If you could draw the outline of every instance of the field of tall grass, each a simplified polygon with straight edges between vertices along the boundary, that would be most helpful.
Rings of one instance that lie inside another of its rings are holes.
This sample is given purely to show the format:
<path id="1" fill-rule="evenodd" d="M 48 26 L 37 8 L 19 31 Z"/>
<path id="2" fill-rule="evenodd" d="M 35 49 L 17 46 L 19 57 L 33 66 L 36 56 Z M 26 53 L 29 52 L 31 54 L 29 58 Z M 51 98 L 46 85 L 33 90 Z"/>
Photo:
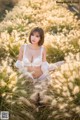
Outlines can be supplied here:
<path id="1" fill-rule="evenodd" d="M 36 0 L 32 1 L 33 0 L 20 0 L 14 7 L 11 11 L 6 10 L 6 15 L 4 19 L 0 24 L 0 111 L 9 111 L 10 115 L 10 120 L 15 120 L 13 119 L 20 120 L 80 120 L 80 22 L 74 14 L 67 9 L 67 5 L 62 6 L 61 4 L 56 3 L 56 0 L 39 0 L 41 1 Z M 29 79 L 25 77 L 16 69 L 14 65 L 17 59 L 17 58 L 19 51 L 20 46 L 25 43 L 29 43 L 28 38 L 31 29 L 36 26 L 38 26 L 43 28 L 45 32 L 45 39 L 44 46 L 46 47 L 47 53 L 47 61 L 50 63 L 54 63 L 65 59 L 65 63 L 50 73 L 51 79 L 50 77 L 48 87 L 43 81 L 43 84 L 40 84 L 34 85 L 32 81 Z"/>
<path id="2" fill-rule="evenodd" d="M 18 0 L 0 0 L 0 21 L 2 21 L 6 15 L 6 11 L 5 13 L 6 10 L 10 11 L 18 2 Z"/>

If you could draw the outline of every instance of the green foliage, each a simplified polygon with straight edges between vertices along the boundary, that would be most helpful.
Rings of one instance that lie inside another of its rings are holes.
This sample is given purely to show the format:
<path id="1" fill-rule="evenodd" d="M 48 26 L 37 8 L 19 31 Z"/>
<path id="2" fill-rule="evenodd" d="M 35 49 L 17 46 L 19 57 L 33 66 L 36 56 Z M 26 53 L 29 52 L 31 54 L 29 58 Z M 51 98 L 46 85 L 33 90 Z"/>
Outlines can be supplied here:
<path id="1" fill-rule="evenodd" d="M 5 16 L 5 10 L 11 10 L 18 1 L 19 0 L 0 0 L 0 21 L 2 21 Z"/>
<path id="2" fill-rule="evenodd" d="M 7 29 L 8 33 L 11 34 L 13 30 L 13 26 L 9 26 Z"/>
<path id="3" fill-rule="evenodd" d="M 5 46 L 0 46 L 0 62 L 3 58 L 4 60 L 7 56 L 7 52 L 4 47 Z"/>
<path id="4" fill-rule="evenodd" d="M 56 24 L 54 27 L 54 25 L 50 27 L 50 32 L 53 33 L 57 33 L 55 34 L 63 32 L 64 27 L 67 31 L 68 34 L 73 28 L 74 27 L 68 24 L 62 24 L 57 26 Z"/>
<path id="5" fill-rule="evenodd" d="M 19 1 L 19 3 L 16 7 L 15 4 L 18 1 L 10 0 L 1 0 L 0 2 L 5 4 L 1 5 L 4 9 L 1 8 L 3 12 L 6 9 L 10 9 L 14 6 L 14 9 L 6 14 L 5 19 L 0 23 L 1 27 L 0 42 L 0 61 L 1 65 L 0 72 L 0 95 L 1 93 L 0 100 L 0 110 L 6 110 L 10 112 L 10 120 L 80 120 L 80 67 L 79 56 L 78 56 L 74 58 L 73 57 L 76 53 L 80 52 L 80 44 L 79 40 L 80 36 L 80 30 L 79 28 L 80 22 L 76 20 L 76 19 L 72 13 L 65 8 L 56 4 L 55 5 L 55 0 L 48 1 L 48 0 L 37 1 L 25 0 Z M 22 45 L 27 38 L 26 33 L 28 35 L 30 31 L 34 26 L 40 26 L 44 29 L 46 36 L 45 36 L 48 41 L 48 43 L 46 47 L 47 53 L 47 60 L 49 63 L 53 63 L 64 60 L 66 54 L 66 59 L 66 63 L 61 66 L 50 73 L 49 83 L 48 88 L 42 83 L 43 88 L 41 88 L 41 84 L 37 83 L 40 81 L 36 81 L 38 82 L 33 84 L 33 83 L 30 78 L 24 77 L 20 72 L 19 74 L 18 69 L 15 68 L 14 63 L 15 63 L 17 59 L 17 55 L 19 54 L 19 49 L 20 45 Z M 67 55 L 71 54 L 73 59 L 71 62 L 70 57 L 71 56 L 67 56 Z M 33 96 L 33 101 L 31 98 L 32 94 Z M 3 14 L 1 11 L 0 15 Z"/>
<path id="6" fill-rule="evenodd" d="M 63 51 L 58 48 L 53 47 L 50 45 L 48 45 L 47 48 L 47 58 L 48 62 L 53 63 L 59 61 L 64 60 L 64 56 L 65 56 Z"/>

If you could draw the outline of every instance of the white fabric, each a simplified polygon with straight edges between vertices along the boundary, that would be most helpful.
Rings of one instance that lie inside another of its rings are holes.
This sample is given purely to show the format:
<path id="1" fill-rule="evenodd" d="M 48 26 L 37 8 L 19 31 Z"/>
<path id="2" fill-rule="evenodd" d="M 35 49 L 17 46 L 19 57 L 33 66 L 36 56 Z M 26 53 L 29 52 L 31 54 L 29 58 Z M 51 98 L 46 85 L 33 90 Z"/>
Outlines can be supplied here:
<path id="1" fill-rule="evenodd" d="M 24 67 L 23 62 L 24 61 L 17 60 L 15 64 L 15 65 L 19 70 L 19 72 L 24 74 L 26 77 L 26 75 L 31 78 L 33 79 L 32 73 L 34 72 L 32 71 L 33 72 L 29 72 L 27 71 L 27 67 Z"/>
<path id="2" fill-rule="evenodd" d="M 50 63 L 49 66 L 49 71 L 53 71 L 54 70 L 58 67 L 65 63 L 64 59 L 63 61 L 59 61 L 55 63 Z"/>
<path id="3" fill-rule="evenodd" d="M 43 62 L 42 59 L 42 55 L 43 47 L 41 47 L 41 51 L 39 52 L 41 52 L 39 57 L 36 57 L 32 63 L 27 59 L 26 58 L 28 57 L 25 56 L 26 44 L 24 46 L 24 50 L 23 57 L 22 61 L 18 60 L 16 61 L 15 65 L 19 70 L 19 71 L 25 75 L 26 75 L 34 80 L 36 80 L 32 77 L 34 76 L 32 75 L 34 71 L 30 72 L 27 71 L 27 67 L 25 66 L 32 66 L 30 65 L 35 66 L 39 66 L 37 65 L 41 66 L 41 69 L 43 73 L 38 79 L 39 80 L 43 80 L 44 78 L 48 78 L 49 76 L 49 71 L 55 70 L 57 67 L 61 66 L 64 62 L 65 61 L 61 61 L 54 63 L 48 63 L 47 61 Z"/>
<path id="4" fill-rule="evenodd" d="M 54 63 L 49 64 L 46 60 L 46 62 L 43 62 L 41 66 L 41 69 L 43 73 L 38 79 L 37 77 L 37 81 L 38 80 L 41 80 L 50 78 L 49 73 L 49 71 L 53 71 L 54 70 L 58 67 L 62 65 L 64 62 L 65 61 L 61 61 Z M 28 72 L 27 69 L 28 68 L 23 66 L 23 62 L 22 62 L 18 60 L 17 61 L 15 64 L 16 67 L 19 68 L 19 71 L 24 74 L 24 75 L 29 77 L 33 79 L 34 80 L 36 80 L 36 79 L 35 79 L 34 79 L 32 75 L 33 71 L 32 72 Z"/>
<path id="5" fill-rule="evenodd" d="M 24 66 L 23 61 L 19 60 L 17 60 L 15 64 L 16 67 L 20 69 Z"/>
<path id="6" fill-rule="evenodd" d="M 49 64 L 46 60 L 45 62 L 42 62 L 41 69 L 43 73 L 43 74 L 47 75 L 49 71 Z"/>
<path id="7" fill-rule="evenodd" d="M 38 58 L 37 56 L 35 59 L 34 58 L 32 62 L 30 61 L 29 60 L 29 56 L 28 58 L 29 54 L 27 57 L 26 55 L 26 51 L 29 52 L 28 49 L 28 45 L 26 44 L 24 44 L 24 56 L 23 54 L 24 57 L 23 58 L 24 66 L 41 66 L 42 62 L 42 56 L 43 46 L 41 46 L 41 48 L 39 52 L 37 53 L 41 52 L 39 56 L 38 54 Z M 33 51 L 32 49 L 31 52 L 32 53 L 35 54 L 34 55 L 35 57 L 35 55 L 37 52 L 36 53 L 37 50 L 35 52 L 35 53 L 33 53 Z M 30 57 L 31 55 L 30 53 Z"/>

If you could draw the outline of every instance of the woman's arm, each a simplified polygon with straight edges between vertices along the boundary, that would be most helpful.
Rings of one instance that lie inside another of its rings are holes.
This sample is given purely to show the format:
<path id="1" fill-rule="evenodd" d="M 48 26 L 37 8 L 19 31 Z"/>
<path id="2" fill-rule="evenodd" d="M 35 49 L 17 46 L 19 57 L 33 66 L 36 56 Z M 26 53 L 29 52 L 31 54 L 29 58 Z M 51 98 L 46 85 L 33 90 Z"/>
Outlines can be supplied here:
<path id="1" fill-rule="evenodd" d="M 41 69 L 44 74 L 47 74 L 49 70 L 49 64 L 46 59 L 46 49 L 47 48 L 43 47 L 42 60 L 42 62 Z"/>
<path id="2" fill-rule="evenodd" d="M 18 60 L 22 60 L 23 56 L 23 45 L 22 45 L 19 50 L 18 59 Z"/>
<path id="3" fill-rule="evenodd" d="M 21 69 L 23 65 L 22 64 L 23 52 L 23 45 L 22 45 L 19 50 L 18 58 L 15 64 L 15 66 L 20 69 Z"/>
<path id="4" fill-rule="evenodd" d="M 42 57 L 42 61 L 45 62 L 46 60 L 46 49 L 47 48 L 43 47 Z"/>

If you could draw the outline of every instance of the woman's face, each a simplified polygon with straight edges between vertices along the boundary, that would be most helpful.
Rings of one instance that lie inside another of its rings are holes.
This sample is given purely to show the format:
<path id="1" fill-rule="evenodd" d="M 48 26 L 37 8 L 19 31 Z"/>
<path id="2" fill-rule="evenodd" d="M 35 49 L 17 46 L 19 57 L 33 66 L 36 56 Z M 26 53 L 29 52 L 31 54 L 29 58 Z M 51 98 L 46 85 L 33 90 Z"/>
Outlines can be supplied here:
<path id="1" fill-rule="evenodd" d="M 40 40 L 40 36 L 38 32 L 33 32 L 31 36 L 31 43 L 34 44 L 38 44 L 39 40 Z"/>

